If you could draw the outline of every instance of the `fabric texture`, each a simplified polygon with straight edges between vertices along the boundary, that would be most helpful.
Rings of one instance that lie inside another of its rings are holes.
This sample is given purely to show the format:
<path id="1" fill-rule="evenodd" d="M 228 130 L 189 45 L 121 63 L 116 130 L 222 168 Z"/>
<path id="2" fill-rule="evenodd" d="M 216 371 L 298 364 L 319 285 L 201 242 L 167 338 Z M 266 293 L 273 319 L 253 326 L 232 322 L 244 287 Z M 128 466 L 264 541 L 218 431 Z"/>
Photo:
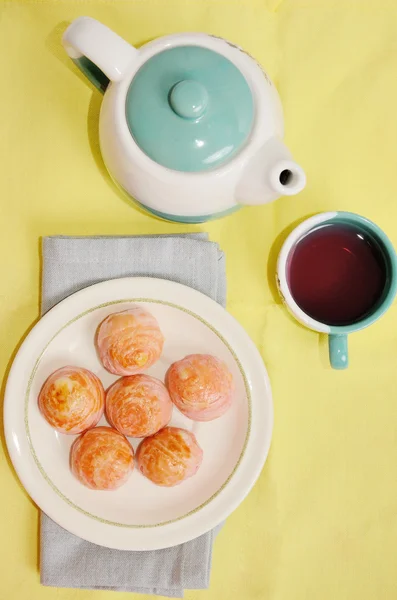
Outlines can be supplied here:
<path id="1" fill-rule="evenodd" d="M 226 292 L 225 259 L 217 244 L 208 241 L 205 234 L 173 236 L 101 237 L 85 238 L 52 237 L 43 239 L 42 294 L 42 314 L 69 295 L 89 285 L 109 279 L 132 276 L 149 276 L 169 279 L 189 286 L 211 297 L 225 306 Z M 138 552 L 119 551 L 92 544 L 68 532 L 42 513 L 41 518 L 41 582 L 46 586 L 116 590 L 183 598 L 184 589 L 203 589 L 208 587 L 211 567 L 212 547 L 215 529 L 194 540 L 175 547 L 156 551 Z"/>

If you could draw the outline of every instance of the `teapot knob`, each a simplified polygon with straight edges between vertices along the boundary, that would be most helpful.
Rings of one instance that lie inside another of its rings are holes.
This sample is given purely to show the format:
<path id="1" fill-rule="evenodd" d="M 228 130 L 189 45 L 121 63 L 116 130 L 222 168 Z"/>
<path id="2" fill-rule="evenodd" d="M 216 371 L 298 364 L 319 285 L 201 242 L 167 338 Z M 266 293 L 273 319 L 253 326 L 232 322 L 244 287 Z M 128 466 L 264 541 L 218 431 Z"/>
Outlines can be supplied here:
<path id="1" fill-rule="evenodd" d="M 185 119 L 197 119 L 203 115 L 208 105 L 208 93 L 205 87 L 197 81 L 186 79 L 175 84 L 172 88 L 169 95 L 169 103 L 173 111 L 179 116 Z"/>

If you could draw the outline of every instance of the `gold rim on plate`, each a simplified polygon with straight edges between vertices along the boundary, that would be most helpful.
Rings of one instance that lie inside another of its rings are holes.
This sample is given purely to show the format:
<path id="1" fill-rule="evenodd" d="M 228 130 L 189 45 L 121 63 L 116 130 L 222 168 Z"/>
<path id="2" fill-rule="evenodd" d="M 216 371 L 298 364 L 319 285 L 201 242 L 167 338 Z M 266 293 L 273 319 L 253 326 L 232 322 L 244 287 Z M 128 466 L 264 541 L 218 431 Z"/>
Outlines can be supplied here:
<path id="1" fill-rule="evenodd" d="M 116 300 L 103 303 L 85 311 L 69 321 L 58 330 L 47 343 L 35 362 L 33 369 L 30 375 L 25 395 L 25 402 L 24 417 L 26 434 L 31 452 L 35 462 L 39 470 L 46 481 L 57 495 L 61 498 L 70 506 L 81 513 L 99 522 L 117 527 L 134 529 L 151 528 L 172 524 L 196 513 L 213 501 L 228 484 L 237 470 L 244 456 L 250 435 L 251 429 L 251 415 L 252 411 L 251 402 L 251 394 L 248 382 L 245 373 L 237 356 L 223 336 L 210 324 L 200 316 L 185 308 L 169 302 L 145 298 L 128 299 Z M 248 420 L 247 431 L 243 447 L 239 457 L 232 471 L 228 477 L 216 492 L 203 503 L 185 514 L 174 519 L 169 520 L 149 525 L 131 525 L 108 520 L 97 516 L 85 510 L 77 505 L 68 498 L 60 491 L 47 474 L 40 462 L 35 451 L 31 437 L 29 428 L 28 409 L 31 387 L 40 362 L 45 352 L 55 338 L 66 328 L 88 314 L 102 308 L 113 305 L 127 303 L 139 303 L 149 303 L 165 305 L 182 311 L 188 314 L 202 323 L 212 331 L 222 342 L 226 346 L 233 357 L 238 367 L 244 382 L 244 385 L 248 403 Z"/>

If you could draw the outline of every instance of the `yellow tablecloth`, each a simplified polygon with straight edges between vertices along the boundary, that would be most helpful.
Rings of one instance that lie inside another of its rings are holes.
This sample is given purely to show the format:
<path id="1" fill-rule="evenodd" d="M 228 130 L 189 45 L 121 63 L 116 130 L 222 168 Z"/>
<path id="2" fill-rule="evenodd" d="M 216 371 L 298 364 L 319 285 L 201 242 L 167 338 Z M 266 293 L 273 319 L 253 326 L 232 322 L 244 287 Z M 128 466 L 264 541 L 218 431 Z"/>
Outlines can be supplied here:
<path id="1" fill-rule="evenodd" d="M 0 7 L 0 204 L 1 208 L 0 233 L 0 368 L 3 375 L 16 345 L 38 315 L 39 285 L 39 237 L 47 235 L 163 233 L 204 230 L 226 250 L 229 287 L 228 308 L 253 337 L 266 362 L 273 385 L 275 412 L 274 438 L 268 462 L 254 490 L 228 521 L 215 546 L 212 582 L 209 592 L 188 592 L 187 599 L 230 600 L 394 600 L 397 596 L 397 397 L 397 305 L 373 327 L 350 338 L 350 370 L 338 373 L 328 368 L 326 343 L 288 318 L 274 290 L 274 262 L 283 236 L 295 221 L 317 211 L 343 209 L 359 212 L 378 222 L 397 245 L 396 157 L 397 153 L 397 6 L 395 0 L 92 0 L 1 2 Z M 61 49 L 60 36 L 67 23 L 83 13 L 99 18 L 135 45 L 156 36 L 182 30 L 204 30 L 231 39 L 259 58 L 279 88 L 285 110 L 286 142 L 307 172 L 308 186 L 302 194 L 263 207 L 247 208 L 224 220 L 193 227 L 165 224 L 139 212 L 120 198 L 106 173 L 98 151 L 97 124 L 101 96 L 79 77 Z M 38 572 L 37 511 L 22 490 L 3 451 L 0 455 L 0 599 L 126 599 L 132 595 L 40 587 Z"/>

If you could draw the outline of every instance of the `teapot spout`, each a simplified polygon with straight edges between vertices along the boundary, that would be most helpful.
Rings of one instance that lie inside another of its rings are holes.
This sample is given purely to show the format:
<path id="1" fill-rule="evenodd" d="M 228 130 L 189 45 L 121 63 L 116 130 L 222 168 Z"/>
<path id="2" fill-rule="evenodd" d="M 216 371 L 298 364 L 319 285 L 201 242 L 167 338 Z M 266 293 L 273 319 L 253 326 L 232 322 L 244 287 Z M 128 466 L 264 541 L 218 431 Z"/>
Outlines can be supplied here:
<path id="1" fill-rule="evenodd" d="M 303 170 L 297 163 L 293 161 L 290 152 L 279 138 L 273 137 L 262 146 L 250 160 L 237 187 L 236 198 L 240 204 L 255 205 L 264 204 L 286 195 L 294 195 L 300 192 L 306 186 L 306 176 Z"/>

